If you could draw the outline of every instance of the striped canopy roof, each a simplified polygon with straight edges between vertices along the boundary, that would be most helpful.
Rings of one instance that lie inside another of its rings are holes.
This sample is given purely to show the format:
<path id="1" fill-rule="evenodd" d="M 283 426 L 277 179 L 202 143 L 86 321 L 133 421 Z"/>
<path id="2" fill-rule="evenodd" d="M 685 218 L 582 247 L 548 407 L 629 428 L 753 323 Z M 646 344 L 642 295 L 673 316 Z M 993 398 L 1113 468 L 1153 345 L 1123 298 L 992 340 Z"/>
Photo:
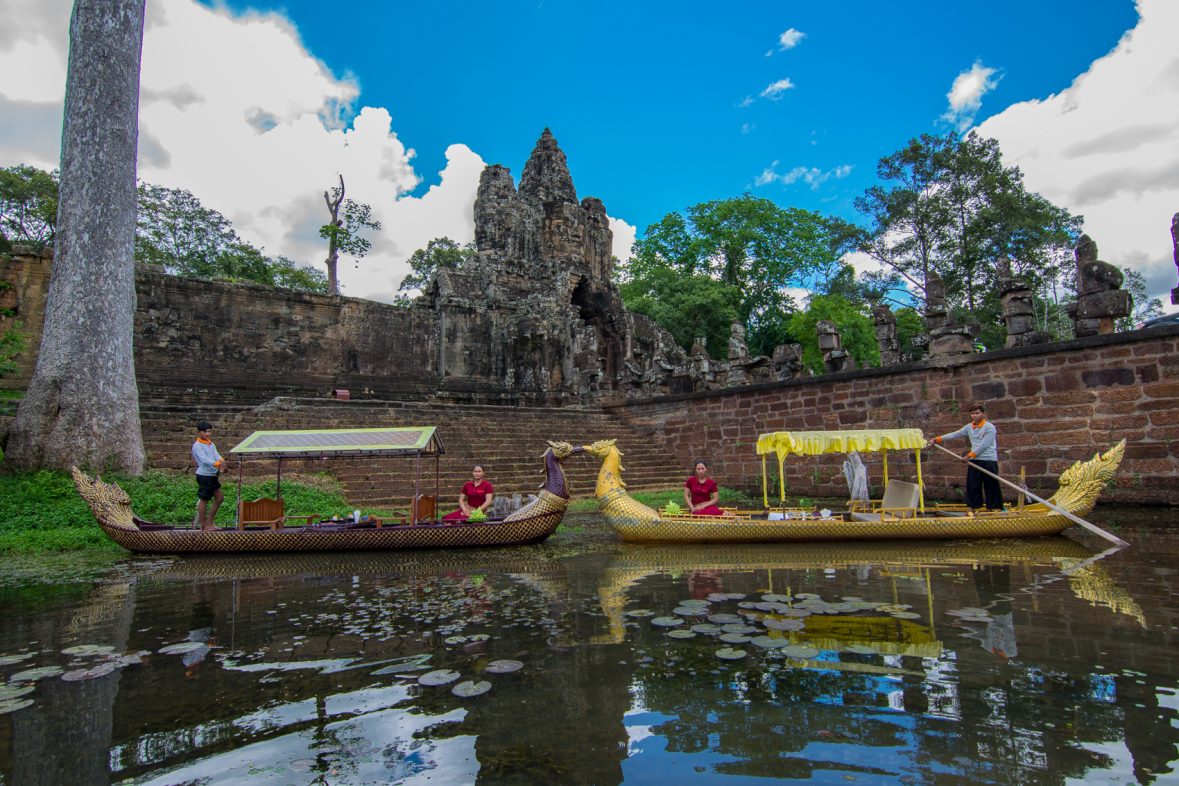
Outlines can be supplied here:
<path id="1" fill-rule="evenodd" d="M 256 431 L 228 452 L 243 458 L 257 457 L 262 458 L 350 456 L 399 456 L 432 455 L 445 453 L 435 426 L 353 429 L 326 429 L 271 431 Z"/>

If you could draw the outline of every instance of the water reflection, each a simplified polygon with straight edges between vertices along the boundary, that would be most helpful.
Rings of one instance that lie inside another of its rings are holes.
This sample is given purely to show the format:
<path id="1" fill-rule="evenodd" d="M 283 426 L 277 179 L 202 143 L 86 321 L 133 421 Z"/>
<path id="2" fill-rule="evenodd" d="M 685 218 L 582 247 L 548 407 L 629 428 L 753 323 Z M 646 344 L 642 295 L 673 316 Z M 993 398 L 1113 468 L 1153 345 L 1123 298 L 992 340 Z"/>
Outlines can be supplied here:
<path id="1" fill-rule="evenodd" d="M 975 783 L 1162 782 L 1175 777 L 1177 665 L 1173 657 L 1175 537 L 1104 556 L 1063 539 L 891 545 L 605 546 L 575 549 L 559 543 L 510 550 L 147 560 L 130 559 L 73 581 L 64 571 L 0 578 L 0 666 L 5 702 L 33 702 L 0 715 L 0 784 L 113 783 L 143 784 L 568 783 L 758 782 Z M 467 698 L 452 691 L 460 681 L 488 681 L 490 692 Z M 421 675 L 443 668 L 459 673 L 448 685 L 422 685 Z M 524 663 L 520 671 L 498 674 L 487 665 L 508 658 Z M 61 672 L 33 680 L 22 674 L 51 668 Z"/>

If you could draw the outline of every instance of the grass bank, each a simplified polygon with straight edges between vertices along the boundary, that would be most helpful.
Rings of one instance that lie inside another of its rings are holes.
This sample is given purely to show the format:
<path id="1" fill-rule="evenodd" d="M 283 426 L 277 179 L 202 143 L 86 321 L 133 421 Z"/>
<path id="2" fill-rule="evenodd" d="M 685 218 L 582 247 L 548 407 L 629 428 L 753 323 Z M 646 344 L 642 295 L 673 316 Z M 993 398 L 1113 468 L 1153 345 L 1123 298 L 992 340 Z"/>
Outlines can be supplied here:
<path id="1" fill-rule="evenodd" d="M 0 554 L 25 554 L 93 549 L 123 551 L 102 533 L 89 509 L 77 493 L 69 476 L 59 472 L 41 472 L 0 475 Z M 191 522 L 195 516 L 196 488 L 192 475 L 150 471 L 138 477 L 111 476 L 103 479 L 116 481 L 131 497 L 136 514 L 146 519 L 163 523 Z M 283 494 L 288 510 L 322 515 L 350 513 L 352 508 L 344 497 L 338 483 L 328 475 L 284 477 Z M 218 524 L 228 526 L 233 523 L 237 497 L 235 484 L 225 484 L 225 500 L 217 515 Z M 276 495 L 275 482 L 271 481 L 243 484 L 243 496 L 247 499 Z"/>

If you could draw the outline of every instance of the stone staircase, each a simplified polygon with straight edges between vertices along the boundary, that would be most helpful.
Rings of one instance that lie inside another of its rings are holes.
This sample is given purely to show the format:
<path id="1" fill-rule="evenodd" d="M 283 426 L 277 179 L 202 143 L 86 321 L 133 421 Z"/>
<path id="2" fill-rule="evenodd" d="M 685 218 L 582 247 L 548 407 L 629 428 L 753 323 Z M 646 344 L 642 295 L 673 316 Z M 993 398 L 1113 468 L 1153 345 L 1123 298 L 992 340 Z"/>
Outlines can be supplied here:
<path id="1" fill-rule="evenodd" d="M 616 439 L 625 455 L 626 481 L 631 490 L 679 487 L 689 471 L 675 460 L 659 435 L 640 435 L 615 416 L 595 409 L 516 407 L 418 402 L 360 401 L 280 397 L 259 405 L 208 395 L 183 404 L 174 400 L 146 399 L 140 402 L 145 447 L 150 467 L 191 471 L 190 449 L 196 420 L 207 419 L 215 424 L 214 439 L 223 455 L 255 430 L 270 430 L 435 425 L 445 451 L 437 465 L 442 509 L 456 508 L 458 494 L 474 463 L 482 463 L 499 494 L 535 492 L 543 480 L 541 456 L 549 439 L 582 444 L 605 438 Z M 371 508 L 406 505 L 413 489 L 413 459 L 369 458 L 283 461 L 283 473 L 327 471 L 339 478 L 352 505 Z M 574 498 L 592 496 L 599 462 L 590 456 L 571 456 L 564 464 Z M 274 461 L 255 461 L 246 463 L 246 477 L 253 479 L 274 477 Z M 433 457 L 422 460 L 422 491 L 427 494 L 434 490 L 435 463 Z"/>

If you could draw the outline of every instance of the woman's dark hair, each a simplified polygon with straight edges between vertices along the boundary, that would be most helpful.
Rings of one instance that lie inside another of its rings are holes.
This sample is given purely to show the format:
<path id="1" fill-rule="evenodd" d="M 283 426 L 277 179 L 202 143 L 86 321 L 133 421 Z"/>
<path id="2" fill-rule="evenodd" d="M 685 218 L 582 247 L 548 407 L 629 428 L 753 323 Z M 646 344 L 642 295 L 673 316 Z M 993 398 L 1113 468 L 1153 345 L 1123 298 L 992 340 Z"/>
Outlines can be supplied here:
<path id="1" fill-rule="evenodd" d="M 485 472 L 486 471 L 484 465 L 480 463 L 475 463 L 472 468 L 473 471 L 476 467 L 484 471 Z"/>
<path id="2" fill-rule="evenodd" d="M 709 466 L 708 462 L 702 459 L 698 459 L 692 464 L 694 470 L 698 464 L 703 464 L 707 469 Z"/>

